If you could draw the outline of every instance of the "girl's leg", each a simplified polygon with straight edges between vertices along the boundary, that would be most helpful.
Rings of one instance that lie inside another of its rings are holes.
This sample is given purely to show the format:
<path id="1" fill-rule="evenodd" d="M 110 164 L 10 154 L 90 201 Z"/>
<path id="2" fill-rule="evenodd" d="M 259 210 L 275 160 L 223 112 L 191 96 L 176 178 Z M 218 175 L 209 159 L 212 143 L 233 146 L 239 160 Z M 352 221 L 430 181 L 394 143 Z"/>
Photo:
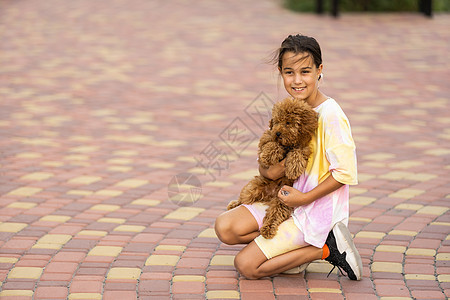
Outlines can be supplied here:
<path id="1" fill-rule="evenodd" d="M 219 239 L 224 243 L 229 245 L 240 244 L 246 244 L 250 242 L 259 235 L 259 227 L 258 223 L 255 218 L 252 214 L 245 206 L 239 206 L 231 210 L 225 212 L 218 216 L 215 223 L 215 231 Z"/>
<path id="2" fill-rule="evenodd" d="M 285 271 L 306 263 L 322 258 L 323 249 L 312 246 L 306 246 L 274 257 L 268 260 L 257 244 L 254 241 L 249 244 L 241 251 L 236 255 L 234 263 L 237 270 L 244 276 L 249 279 L 256 279 L 281 273 Z"/>

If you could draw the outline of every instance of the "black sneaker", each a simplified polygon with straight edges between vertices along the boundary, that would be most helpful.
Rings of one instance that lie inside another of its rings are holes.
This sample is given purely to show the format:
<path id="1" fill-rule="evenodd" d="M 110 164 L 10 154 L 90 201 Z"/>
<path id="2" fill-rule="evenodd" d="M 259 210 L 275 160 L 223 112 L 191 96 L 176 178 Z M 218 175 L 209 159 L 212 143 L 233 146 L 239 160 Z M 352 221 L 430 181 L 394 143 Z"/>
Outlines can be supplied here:
<path id="1" fill-rule="evenodd" d="M 361 258 L 354 244 L 350 233 L 347 227 L 339 221 L 333 228 L 327 237 L 326 244 L 329 248 L 331 254 L 325 260 L 329 262 L 334 266 L 328 275 L 337 267 L 343 275 L 342 269 L 346 272 L 348 276 L 351 280 L 360 280 L 362 275 L 362 263 Z"/>

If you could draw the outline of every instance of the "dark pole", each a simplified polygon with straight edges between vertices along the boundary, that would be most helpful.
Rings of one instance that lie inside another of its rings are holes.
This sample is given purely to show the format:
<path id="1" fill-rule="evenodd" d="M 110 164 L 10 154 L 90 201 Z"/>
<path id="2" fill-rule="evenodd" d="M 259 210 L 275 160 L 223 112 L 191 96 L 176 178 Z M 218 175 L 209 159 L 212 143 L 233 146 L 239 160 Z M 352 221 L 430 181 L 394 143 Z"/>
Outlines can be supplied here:
<path id="1" fill-rule="evenodd" d="M 317 0 L 316 3 L 316 11 L 318 14 L 322 14 L 323 12 L 323 0 Z"/>
<path id="2" fill-rule="evenodd" d="M 426 16 L 431 17 L 432 15 L 432 0 L 422 0 L 422 11 Z"/>
<path id="3" fill-rule="evenodd" d="M 339 13 L 338 8 L 339 4 L 339 0 L 332 0 L 332 14 L 334 17 L 338 17 Z"/>

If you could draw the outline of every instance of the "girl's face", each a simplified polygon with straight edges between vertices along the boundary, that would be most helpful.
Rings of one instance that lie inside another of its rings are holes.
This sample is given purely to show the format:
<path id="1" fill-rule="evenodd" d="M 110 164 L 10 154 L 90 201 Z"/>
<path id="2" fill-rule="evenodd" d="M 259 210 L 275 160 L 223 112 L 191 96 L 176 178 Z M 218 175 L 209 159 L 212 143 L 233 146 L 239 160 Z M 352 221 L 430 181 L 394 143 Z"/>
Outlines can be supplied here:
<path id="1" fill-rule="evenodd" d="M 285 89 L 293 98 L 305 101 L 314 107 L 318 95 L 319 77 L 322 71 L 323 65 L 320 65 L 318 69 L 313 62 L 312 56 L 308 53 L 300 53 L 296 54 L 293 52 L 286 52 L 282 58 L 282 68 L 279 70 L 283 79 Z"/>

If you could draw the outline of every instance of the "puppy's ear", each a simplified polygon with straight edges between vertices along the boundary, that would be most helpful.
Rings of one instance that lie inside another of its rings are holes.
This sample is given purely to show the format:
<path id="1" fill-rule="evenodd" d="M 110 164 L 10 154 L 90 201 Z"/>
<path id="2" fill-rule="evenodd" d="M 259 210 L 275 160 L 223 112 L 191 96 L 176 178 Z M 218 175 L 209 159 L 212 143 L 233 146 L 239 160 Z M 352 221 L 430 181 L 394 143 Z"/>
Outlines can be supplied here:
<path id="1" fill-rule="evenodd" d="M 269 124 L 269 129 L 272 129 L 273 127 L 273 119 L 270 119 Z"/>

